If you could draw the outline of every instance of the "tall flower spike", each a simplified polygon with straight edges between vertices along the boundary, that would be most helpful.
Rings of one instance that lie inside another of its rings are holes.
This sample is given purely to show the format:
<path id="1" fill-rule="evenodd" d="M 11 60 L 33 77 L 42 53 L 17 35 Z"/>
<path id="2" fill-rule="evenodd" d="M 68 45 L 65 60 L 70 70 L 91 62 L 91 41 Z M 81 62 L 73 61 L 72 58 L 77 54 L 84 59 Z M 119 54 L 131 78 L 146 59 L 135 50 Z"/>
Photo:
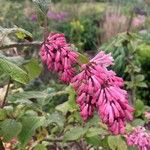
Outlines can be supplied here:
<path id="1" fill-rule="evenodd" d="M 127 93 L 126 91 L 121 89 L 123 85 L 123 81 L 121 78 L 117 77 L 115 73 L 112 71 L 108 71 L 106 67 L 107 67 L 112 64 L 113 64 L 113 60 L 110 54 L 107 55 L 103 52 L 101 52 L 97 55 L 87 64 L 82 65 L 82 69 L 81 73 L 80 73 L 73 78 L 72 83 L 72 84 L 75 89 L 77 93 L 77 103 L 79 104 L 80 108 L 80 113 L 82 117 L 85 121 L 92 116 L 95 109 L 98 110 L 98 113 L 101 119 L 108 127 L 111 132 L 115 134 L 124 133 L 125 131 L 125 122 L 126 120 L 130 120 L 132 119 L 132 115 L 133 109 L 128 103 L 127 97 Z"/>
<path id="2" fill-rule="evenodd" d="M 52 33 L 51 32 L 46 40 L 42 45 L 40 53 L 41 58 L 43 62 L 43 63 L 47 65 L 49 70 L 56 72 L 59 74 L 60 80 L 64 81 L 65 83 L 69 83 L 71 79 L 74 75 L 75 74 L 75 70 L 74 65 L 76 64 L 78 55 L 77 53 L 71 50 L 71 46 L 69 44 L 68 45 L 64 36 L 64 34 Z"/>
<path id="3" fill-rule="evenodd" d="M 129 146 L 136 147 L 139 149 L 137 150 L 149 150 L 150 148 L 150 133 L 145 132 L 145 128 L 140 126 L 136 128 L 130 133 L 125 136 L 126 137 L 127 143 Z"/>

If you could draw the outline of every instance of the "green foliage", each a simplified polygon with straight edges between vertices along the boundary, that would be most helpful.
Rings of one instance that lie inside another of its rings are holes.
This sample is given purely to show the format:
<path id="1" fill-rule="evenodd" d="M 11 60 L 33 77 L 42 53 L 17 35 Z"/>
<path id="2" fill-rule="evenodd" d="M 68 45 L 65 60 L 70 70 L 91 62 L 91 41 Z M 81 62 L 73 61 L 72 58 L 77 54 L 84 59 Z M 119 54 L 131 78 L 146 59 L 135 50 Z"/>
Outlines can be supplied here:
<path id="1" fill-rule="evenodd" d="M 6 105 L 0 107 L 0 137 L 2 137 L 2 142 L 8 142 L 15 138 L 17 142 L 14 149 L 27 149 L 29 148 L 35 150 L 58 149 L 70 149 L 75 146 L 79 145 L 87 148 L 96 149 L 102 148 L 108 150 L 128 150 L 124 137 L 120 135 L 116 136 L 112 136 L 108 130 L 107 126 L 100 121 L 99 116 L 95 114 L 88 122 L 84 123 L 81 118 L 79 112 L 79 108 L 76 102 L 76 93 L 71 85 L 65 86 L 52 77 L 56 75 L 51 74 L 43 67 L 38 59 L 38 53 L 37 49 L 24 47 L 20 47 L 12 50 L 4 50 L 0 56 L 0 90 L 3 96 L 3 87 L 10 76 L 11 80 L 11 84 L 6 99 Z M 102 31 L 102 25 L 100 29 L 103 18 L 103 13 L 107 5 L 106 3 L 79 3 L 73 4 L 73 1 L 69 1 L 72 5 L 70 10 L 70 4 L 66 4 L 64 9 L 62 4 L 52 5 L 50 0 L 33 0 L 38 8 L 38 11 L 35 11 L 34 5 L 27 1 L 23 2 L 16 1 L 12 3 L 9 1 L 2 2 L 1 5 L 2 14 L 0 18 L 0 22 L 5 28 L 0 27 L 0 38 L 2 38 L 1 46 L 3 46 L 19 42 L 28 42 L 34 40 L 40 40 L 44 37 L 42 35 L 44 24 L 44 18 L 46 17 L 47 11 L 53 9 L 59 12 L 63 10 L 69 12 L 69 17 L 63 21 L 57 21 L 48 20 L 50 31 L 59 31 L 65 33 L 68 41 L 75 44 L 75 46 L 72 45 L 72 49 L 78 51 L 79 56 L 78 60 L 79 64 L 85 64 L 89 62 L 89 58 L 82 52 L 85 50 L 95 50 L 100 44 L 100 38 Z M 144 118 L 145 111 L 149 112 L 150 111 L 149 107 L 144 105 L 144 101 L 138 100 L 140 88 L 145 90 L 149 85 L 148 78 L 148 71 L 143 75 L 143 69 L 148 68 L 149 56 L 149 36 L 137 36 L 137 34 L 129 33 L 130 34 L 121 33 L 102 46 L 101 49 L 112 53 L 116 65 L 112 67 L 118 74 L 126 79 L 126 87 L 131 91 L 133 90 L 138 91 L 135 95 L 136 99 L 135 104 L 135 118 L 132 123 L 127 123 L 127 132 L 132 131 L 132 128 L 138 126 L 145 126 L 149 122 Z M 37 15 L 38 19 L 33 22 L 30 17 L 33 15 Z M 11 28 L 15 23 L 19 26 Z M 15 81 L 28 85 L 19 84 L 13 81 Z M 45 83 L 42 81 L 48 78 Z M 0 103 L 4 100 L 0 98 Z M 122 8 L 128 10 L 130 8 Z M 29 9 L 24 9 L 24 6 Z M 132 96 L 134 92 L 130 95 Z"/>
<path id="2" fill-rule="evenodd" d="M 18 134 L 18 138 L 21 143 L 22 147 L 24 147 L 35 133 L 35 131 L 36 129 L 44 124 L 44 117 L 37 117 L 33 116 L 35 117 L 31 116 L 26 116 L 22 117 L 20 121 L 22 124 L 22 129 L 19 135 Z"/>
<path id="3" fill-rule="evenodd" d="M 88 63 L 89 61 L 88 57 L 87 57 L 84 55 L 80 53 L 78 53 L 79 55 L 78 59 L 79 63 L 84 64 Z"/>
<path id="4" fill-rule="evenodd" d="M 37 144 L 34 148 L 33 150 L 47 150 L 45 146 L 42 144 Z"/>
<path id="5" fill-rule="evenodd" d="M 144 111 L 144 103 L 140 100 L 136 100 L 135 105 L 135 110 L 136 108 L 135 115 L 137 117 L 138 117 L 142 115 Z"/>
<path id="6" fill-rule="evenodd" d="M 42 13 L 44 13 L 45 16 L 48 10 L 48 5 L 50 4 L 51 0 L 33 0 L 33 2 L 38 6 L 36 7 L 40 9 Z"/>
<path id="7" fill-rule="evenodd" d="M 31 38 L 32 40 L 32 34 L 24 29 L 22 28 L 17 27 L 9 28 L 4 28 L 0 26 L 0 36 L 2 36 L 2 39 L 9 35 L 10 34 L 15 34 L 19 40 L 20 39 Z"/>
<path id="8" fill-rule="evenodd" d="M 65 120 L 64 116 L 63 116 L 60 114 L 56 112 L 51 114 L 50 114 L 47 119 L 48 120 L 47 124 L 52 124 L 53 123 L 61 127 L 65 126 L 64 125 Z"/>
<path id="9" fill-rule="evenodd" d="M 82 138 L 84 134 L 85 134 L 87 130 L 88 129 L 79 127 L 76 127 L 72 128 L 64 134 L 64 141 L 68 141 L 77 140 L 81 138 L 81 136 Z"/>
<path id="10" fill-rule="evenodd" d="M 102 143 L 99 136 L 97 135 L 93 136 L 87 137 L 85 139 L 88 144 L 90 144 L 95 147 L 98 147 L 102 145 Z"/>
<path id="11" fill-rule="evenodd" d="M 144 126 L 145 122 L 144 120 L 140 119 L 135 119 L 132 123 L 132 125 L 136 127 L 139 126 Z"/>
<path id="12" fill-rule="evenodd" d="M 6 118 L 6 114 L 7 115 L 5 110 L 0 108 L 0 121 L 4 120 Z"/>
<path id="13" fill-rule="evenodd" d="M 24 64 L 24 67 L 28 74 L 30 80 L 32 80 L 39 76 L 42 70 L 41 66 L 39 64 L 37 59 L 31 59 L 28 63 Z"/>
<path id="14" fill-rule="evenodd" d="M 123 140 L 121 136 L 109 136 L 108 139 L 108 143 L 110 147 L 112 150 L 117 150 L 115 149 L 120 150 L 127 150 L 128 149 L 126 144 L 124 140 Z"/>
<path id="15" fill-rule="evenodd" d="M 0 70 L 4 73 L 8 75 L 14 80 L 19 82 L 25 84 L 29 81 L 28 76 L 26 72 L 16 65 L 7 60 L 3 55 L 0 55 Z"/>
<path id="16" fill-rule="evenodd" d="M 0 134 L 3 138 L 5 142 L 7 142 L 11 140 L 12 138 L 17 137 L 17 136 L 21 131 L 22 127 L 21 123 L 16 121 L 17 120 L 7 119 L 1 122 L 0 123 Z"/>

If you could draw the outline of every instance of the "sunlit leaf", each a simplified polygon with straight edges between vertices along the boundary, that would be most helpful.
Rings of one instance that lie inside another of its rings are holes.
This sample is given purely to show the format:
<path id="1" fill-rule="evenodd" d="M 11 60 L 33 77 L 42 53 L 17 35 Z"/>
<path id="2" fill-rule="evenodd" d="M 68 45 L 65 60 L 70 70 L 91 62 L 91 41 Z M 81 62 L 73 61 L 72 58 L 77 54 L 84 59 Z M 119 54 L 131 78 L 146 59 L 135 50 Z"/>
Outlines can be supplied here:
<path id="1" fill-rule="evenodd" d="M 1 71 L 5 73 L 11 77 L 12 79 L 21 83 L 25 84 L 29 81 L 28 74 L 23 70 L 19 67 L 6 59 L 6 58 L 1 55 L 0 56 L 0 67 Z"/>

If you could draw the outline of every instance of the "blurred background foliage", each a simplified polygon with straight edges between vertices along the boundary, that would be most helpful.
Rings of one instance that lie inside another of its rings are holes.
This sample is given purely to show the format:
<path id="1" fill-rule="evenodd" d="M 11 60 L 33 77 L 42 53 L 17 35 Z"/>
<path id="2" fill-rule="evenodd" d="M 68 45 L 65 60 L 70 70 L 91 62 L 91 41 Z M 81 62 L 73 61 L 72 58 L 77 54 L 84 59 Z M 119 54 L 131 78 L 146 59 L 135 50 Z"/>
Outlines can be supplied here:
<path id="1" fill-rule="evenodd" d="M 16 136 L 20 143 L 15 143 L 14 149 L 20 149 L 26 146 L 34 148 L 36 150 L 44 150 L 45 146 L 53 150 L 57 147 L 60 148 L 68 148 L 81 149 L 80 144 L 84 149 L 97 148 L 101 146 L 105 149 L 116 149 L 117 145 L 112 141 L 118 140 L 120 145 L 119 150 L 127 149 L 125 142 L 121 136 L 115 137 L 109 136 L 105 125 L 98 121 L 97 116 L 90 120 L 86 125 L 82 122 L 78 112 L 78 108 L 75 102 L 75 94 L 72 88 L 62 84 L 57 78 L 55 74 L 49 72 L 41 63 L 39 57 L 39 46 L 33 47 L 23 46 L 25 47 L 19 47 L 0 50 L 0 100 L 2 99 L 7 88 L 6 86 L 11 76 L 10 89 L 8 97 L 8 103 L 3 110 L 0 108 L 0 126 L 7 126 L 7 128 L 0 129 L 0 135 L 4 136 L 4 141 L 8 142 Z M 140 125 L 145 126 L 148 130 L 150 127 L 149 122 L 145 117 L 145 112 L 150 112 L 150 60 L 150 0 L 45 0 L 48 4 L 44 11 L 48 21 L 48 30 L 51 32 L 57 32 L 64 33 L 69 43 L 74 43 L 76 50 L 92 58 L 100 49 L 113 54 L 115 65 L 111 67 L 120 76 L 124 78 L 126 87 L 130 96 L 130 101 L 135 107 L 135 119 L 132 123 L 127 125 L 127 130 L 131 130 L 131 126 L 136 126 Z M 0 47 L 19 42 L 43 42 L 44 17 L 37 5 L 30 0 L 0 0 Z M 70 140 L 78 142 L 71 143 Z M 57 138 L 59 141 L 52 141 Z M 65 144 L 68 140 L 70 144 Z M 38 2 L 41 0 L 33 0 Z M 14 132 L 11 132 L 13 127 Z"/>

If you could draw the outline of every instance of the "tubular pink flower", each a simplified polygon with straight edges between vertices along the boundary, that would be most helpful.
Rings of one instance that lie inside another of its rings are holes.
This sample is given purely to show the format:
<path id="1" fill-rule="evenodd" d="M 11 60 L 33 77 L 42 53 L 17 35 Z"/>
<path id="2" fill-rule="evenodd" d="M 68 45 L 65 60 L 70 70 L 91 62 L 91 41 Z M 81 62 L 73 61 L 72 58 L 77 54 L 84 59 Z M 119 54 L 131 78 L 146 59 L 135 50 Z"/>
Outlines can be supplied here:
<path id="1" fill-rule="evenodd" d="M 128 120 L 132 120 L 132 116 L 133 108 L 128 104 L 127 93 L 125 90 L 121 89 L 122 85 L 123 87 L 123 82 L 122 78 L 117 77 L 115 73 L 115 72 L 107 70 L 107 66 L 111 65 L 113 60 L 109 53 L 107 56 L 104 52 L 100 52 L 100 53 L 90 60 L 91 61 L 87 64 L 82 65 L 82 71 L 72 79 L 72 84 L 75 89 L 77 93 L 77 102 L 80 108 L 81 113 L 80 114 L 84 121 L 85 121 L 91 117 L 92 117 L 94 110 L 97 110 L 100 117 L 103 123 L 107 124 L 108 127 L 110 131 L 114 134 L 119 134 L 119 133 L 123 134 L 125 131 L 125 121 Z"/>
<path id="2" fill-rule="evenodd" d="M 112 58 L 111 53 L 107 54 L 106 55 L 104 51 L 100 51 L 93 59 L 92 58 L 90 62 L 94 62 L 98 65 L 100 65 L 104 67 L 106 67 L 113 64 L 113 56 Z"/>
<path id="3" fill-rule="evenodd" d="M 136 128 L 130 133 L 125 136 L 127 141 L 127 144 L 130 146 L 139 148 L 137 149 L 139 150 L 149 150 L 150 148 L 150 133 L 144 132 L 146 131 L 144 127 L 143 127 L 140 126 Z"/>
<path id="4" fill-rule="evenodd" d="M 74 76 L 75 72 L 75 70 L 74 65 L 76 64 L 78 55 L 76 52 L 72 51 L 70 46 L 69 43 L 68 45 L 64 36 L 64 34 L 52 33 L 50 33 L 48 37 L 44 43 L 42 44 L 40 54 L 41 58 L 43 62 L 43 63 L 47 65 L 49 70 L 56 72 L 59 74 L 60 80 L 64 81 L 65 83 L 69 83 L 73 76 Z"/>

